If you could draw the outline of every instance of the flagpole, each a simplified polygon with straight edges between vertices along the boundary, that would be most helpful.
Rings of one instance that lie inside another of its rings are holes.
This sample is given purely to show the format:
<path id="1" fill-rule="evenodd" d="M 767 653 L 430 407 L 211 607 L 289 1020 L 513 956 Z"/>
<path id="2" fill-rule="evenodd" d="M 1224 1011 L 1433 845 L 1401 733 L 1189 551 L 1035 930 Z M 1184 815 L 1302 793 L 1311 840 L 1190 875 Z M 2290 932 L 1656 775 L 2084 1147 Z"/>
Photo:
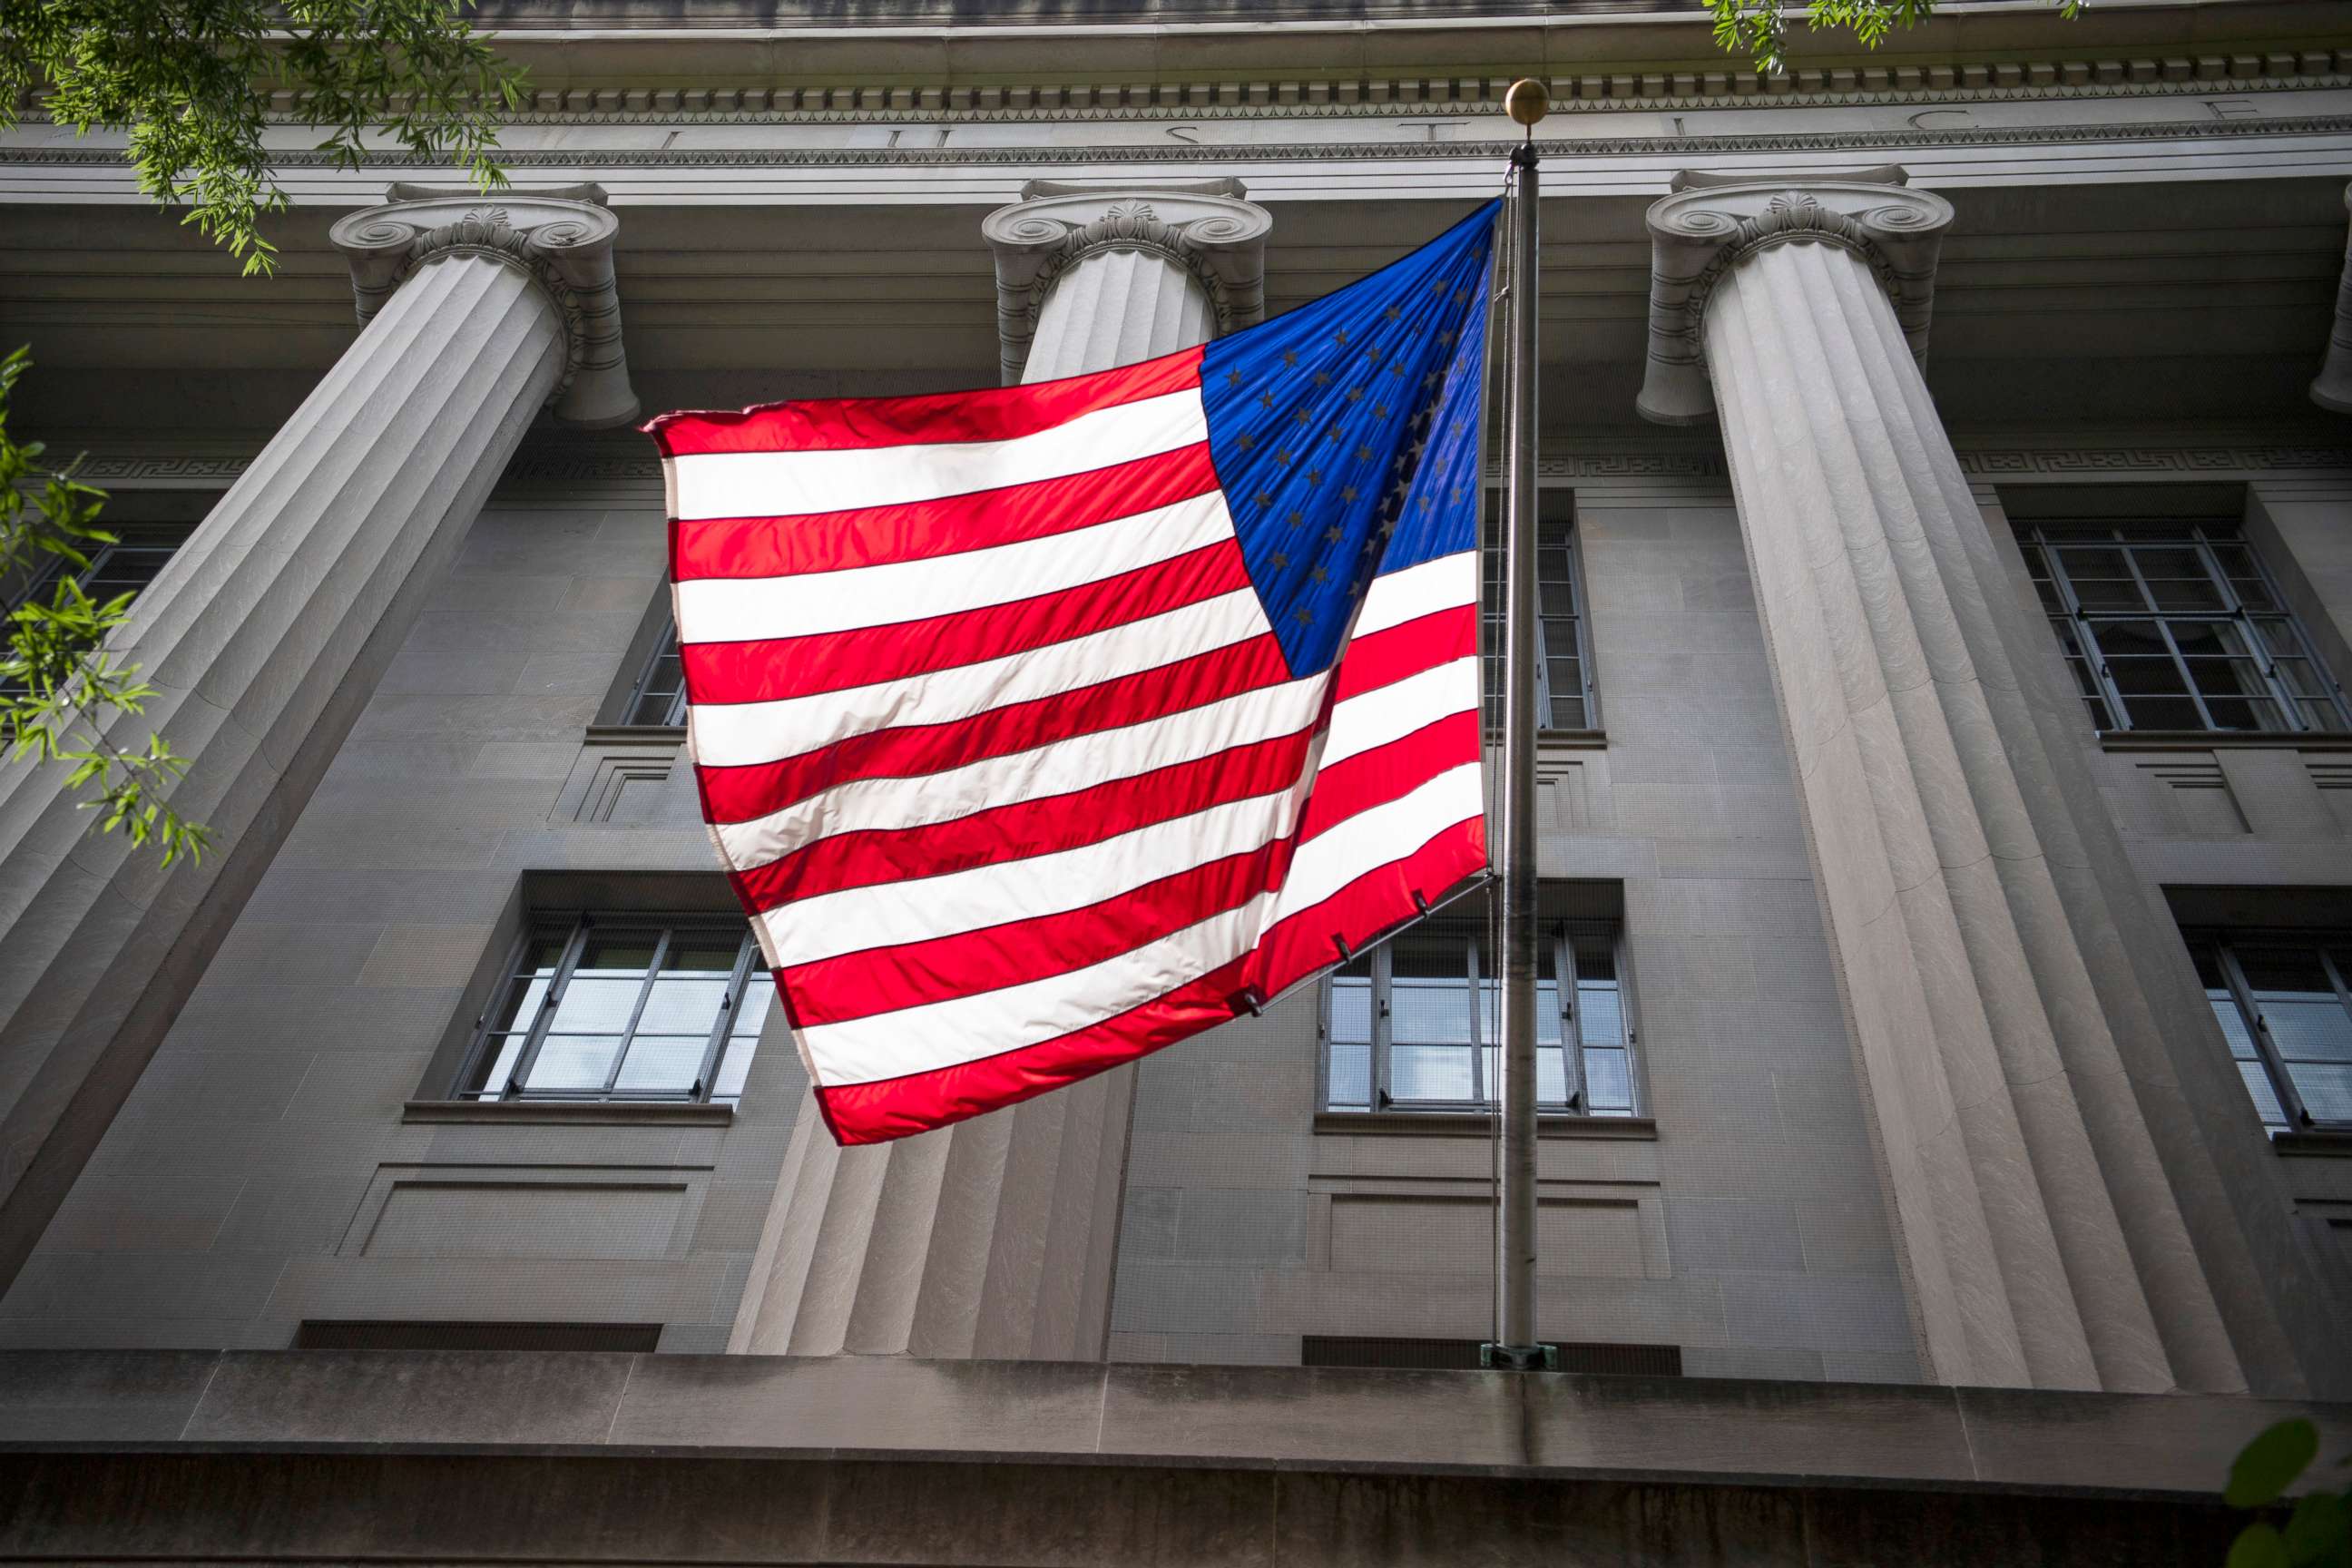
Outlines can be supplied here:
<path id="1" fill-rule="evenodd" d="M 1539 258 L 1539 174 L 1532 130 L 1549 108 L 1544 88 L 1530 79 L 1510 87 L 1505 107 L 1527 135 L 1510 159 L 1518 181 L 1511 226 L 1511 278 L 1506 339 L 1508 458 L 1505 515 L 1505 664 L 1501 808 L 1501 858 L 1500 1138 L 1496 1334 L 1488 1363 L 1518 1370 L 1540 1370 L 1547 1361 L 1536 1323 L 1537 1121 L 1537 891 L 1534 820 L 1537 713 L 1536 594 L 1537 496 L 1535 488 Z"/>

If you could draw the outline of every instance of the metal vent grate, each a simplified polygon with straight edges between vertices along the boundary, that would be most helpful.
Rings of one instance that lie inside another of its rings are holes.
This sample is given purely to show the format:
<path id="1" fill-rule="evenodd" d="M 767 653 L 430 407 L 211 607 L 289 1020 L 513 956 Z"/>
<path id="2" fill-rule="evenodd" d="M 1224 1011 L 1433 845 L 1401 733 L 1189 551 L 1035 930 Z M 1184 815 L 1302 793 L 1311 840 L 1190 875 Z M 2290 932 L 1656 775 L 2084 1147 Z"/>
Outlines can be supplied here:
<path id="1" fill-rule="evenodd" d="M 347 1320 L 305 1320 L 297 1330 L 292 1349 L 630 1352 L 651 1352 L 656 1349 L 661 1324 L 552 1322 Z"/>
<path id="2" fill-rule="evenodd" d="M 1480 1344 L 1473 1340 L 1308 1335 L 1302 1338 L 1301 1363 L 1307 1366 L 1450 1370 L 1475 1370 L 1480 1366 Z M 1681 1376 L 1682 1360 L 1679 1346 L 1596 1342 L 1555 1342 L 1558 1371 L 1577 1373 Z"/>

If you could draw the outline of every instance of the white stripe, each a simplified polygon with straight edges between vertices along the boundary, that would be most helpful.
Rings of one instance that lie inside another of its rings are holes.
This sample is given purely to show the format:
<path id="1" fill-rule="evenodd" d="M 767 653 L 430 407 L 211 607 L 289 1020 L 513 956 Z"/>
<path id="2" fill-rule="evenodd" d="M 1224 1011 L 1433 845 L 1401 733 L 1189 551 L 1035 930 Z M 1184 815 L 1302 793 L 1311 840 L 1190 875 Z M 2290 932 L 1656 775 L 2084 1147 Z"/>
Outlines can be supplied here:
<path id="1" fill-rule="evenodd" d="M 698 766 L 724 766 L 767 763 L 805 753 L 862 732 L 960 721 L 999 708 L 1127 677 L 1271 633 L 1255 589 L 1244 588 L 1152 617 L 997 659 L 854 689 L 765 702 L 692 705 L 689 711 L 689 749 Z"/>
<path id="2" fill-rule="evenodd" d="M 1472 656 L 1442 665 L 1347 699 L 1335 705 L 1321 763 L 1324 767 L 1403 737 L 1447 715 L 1479 707 L 1480 699 L 1478 658 Z"/>
<path id="3" fill-rule="evenodd" d="M 1003 923 L 1080 910 L 1206 863 L 1261 847 L 1294 830 L 1303 791 L 1295 784 L 1277 792 L 1233 801 L 1075 848 L 983 865 L 945 875 L 853 888 L 795 901 L 766 915 L 773 953 L 782 968 L 883 946 L 948 938 Z"/>
<path id="4" fill-rule="evenodd" d="M 1328 672 L 1259 689 L 1119 729 L 1078 735 L 1017 753 L 917 777 L 853 780 L 759 819 L 717 827 L 724 856 L 739 870 L 761 866 L 821 838 L 849 832 L 908 829 L 952 820 L 994 807 L 1051 797 L 1217 754 L 1233 748 L 1296 733 L 1315 721 L 1330 677 Z"/>
<path id="5" fill-rule="evenodd" d="M 1363 637 L 1449 607 L 1476 603 L 1479 597 L 1478 552 L 1475 549 L 1427 561 L 1404 570 L 1374 577 L 1353 630 L 1353 637 Z"/>
<path id="6" fill-rule="evenodd" d="M 994 991 L 800 1031 L 803 1053 L 824 1087 L 840 1087 L 932 1070 L 1048 1041 L 1090 1026 L 1184 985 L 1238 956 L 1253 943 L 1266 899 L 1263 896 L 1087 968 Z"/>
<path id="7" fill-rule="evenodd" d="M 1198 444 L 1208 437 L 1199 389 L 1193 387 L 1083 414 L 1050 428 L 1003 441 L 907 445 L 863 448 L 697 454 L 670 458 L 674 492 L 673 515 L 681 520 L 797 515 L 937 500 L 1088 471 Z"/>
<path id="8" fill-rule="evenodd" d="M 1345 818 L 1299 847 L 1281 890 L 1273 921 L 1319 903 L 1367 872 L 1416 851 L 1442 829 L 1480 815 L 1483 809 L 1483 768 L 1473 761 L 1435 775 L 1404 795 Z"/>
<path id="9" fill-rule="evenodd" d="M 933 1070 L 1045 1042 L 1095 1025 L 1188 984 L 1247 952 L 1282 910 L 1305 909 L 1331 896 L 1363 873 L 1416 850 L 1440 831 L 1478 814 L 1479 767 L 1467 764 L 1439 775 L 1407 795 L 1365 811 L 1301 847 L 1285 888 L 1113 958 L 1065 974 L 802 1031 L 802 1042 L 823 1083 L 831 1088 Z"/>
<path id="10" fill-rule="evenodd" d="M 676 595 L 681 641 L 690 644 L 821 635 L 976 610 L 1080 586 L 1161 562 L 1234 537 L 1223 493 L 1213 491 L 1171 505 L 1050 536 L 960 553 L 859 568 L 767 578 L 698 578 L 678 583 Z"/>

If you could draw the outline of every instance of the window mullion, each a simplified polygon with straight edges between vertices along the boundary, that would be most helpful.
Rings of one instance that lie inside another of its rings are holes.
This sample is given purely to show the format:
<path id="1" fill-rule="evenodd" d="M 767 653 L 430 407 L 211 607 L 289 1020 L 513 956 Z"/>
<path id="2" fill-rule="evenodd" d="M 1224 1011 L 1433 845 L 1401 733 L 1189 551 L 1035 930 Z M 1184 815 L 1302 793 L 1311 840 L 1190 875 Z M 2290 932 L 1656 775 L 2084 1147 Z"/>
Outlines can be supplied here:
<path id="1" fill-rule="evenodd" d="M 1491 1102 L 1493 1097 L 1486 1082 L 1486 1038 L 1483 995 L 1480 987 L 1480 944 L 1475 937 L 1465 935 L 1463 944 L 1465 974 L 1469 987 L 1469 1015 L 1471 1044 L 1471 1102 L 1483 1108 Z"/>
<path id="2" fill-rule="evenodd" d="M 1391 1093 L 1390 1059 L 1392 1033 L 1391 1023 L 1392 967 L 1387 943 L 1376 945 L 1371 953 L 1372 1026 L 1371 1110 L 1388 1110 L 1394 1101 Z"/>
<path id="3" fill-rule="evenodd" d="M 1581 1029 L 1581 1014 L 1576 984 L 1575 952 L 1567 927 L 1563 924 L 1554 933 L 1555 970 L 1559 990 L 1563 1064 L 1563 1092 L 1565 1107 L 1573 1113 L 1587 1113 Z"/>
<path id="4" fill-rule="evenodd" d="M 563 995 L 584 952 L 592 923 L 585 916 L 575 921 L 537 1016 L 530 1026 L 524 1050 L 520 1052 L 499 1099 L 518 1097 L 541 1050 Z"/>
<path id="5" fill-rule="evenodd" d="M 646 974 L 609 1068 L 603 1092 L 604 1099 L 613 1098 L 618 1075 L 626 1060 L 652 990 L 661 973 L 672 939 L 672 930 L 665 927 L 660 932 Z"/>
<path id="6" fill-rule="evenodd" d="M 719 1062 L 732 1034 L 732 1023 L 742 1005 L 751 982 L 750 975 L 752 956 L 756 951 L 756 941 L 747 932 L 740 946 L 734 968 L 730 973 L 726 994 L 706 1045 L 706 1051 L 689 1097 L 698 1101 L 709 1100 Z"/>
<path id="7" fill-rule="evenodd" d="M 1564 531 L 1563 555 L 1568 566 L 1570 599 L 1574 610 L 1572 624 L 1584 710 L 1584 721 L 1586 729 L 1601 728 L 1592 657 L 1590 642 L 1580 533 L 1572 518 Z"/>
<path id="8" fill-rule="evenodd" d="M 2216 946 L 2231 992 L 2242 1017 L 2249 1021 L 2248 1034 L 2257 1056 L 2273 1083 L 2274 1090 L 2290 1126 L 2310 1126 L 2313 1121 L 2271 1037 L 2268 1026 L 2232 947 L 2218 941 Z"/>
<path id="9" fill-rule="evenodd" d="M 2210 731 L 2220 729 L 2198 688 L 2194 673 L 2180 651 L 2172 633 L 2169 622 L 2158 614 L 2152 621 L 2163 641 L 2189 695 L 2199 714 L 2203 728 Z"/>

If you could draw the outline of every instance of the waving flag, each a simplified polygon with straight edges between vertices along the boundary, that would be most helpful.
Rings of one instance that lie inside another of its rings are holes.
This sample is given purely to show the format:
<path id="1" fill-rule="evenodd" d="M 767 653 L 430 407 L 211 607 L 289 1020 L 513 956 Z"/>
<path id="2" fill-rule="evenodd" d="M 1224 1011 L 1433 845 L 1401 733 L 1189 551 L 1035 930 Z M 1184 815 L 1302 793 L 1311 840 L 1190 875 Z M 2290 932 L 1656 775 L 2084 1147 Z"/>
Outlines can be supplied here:
<path id="1" fill-rule="evenodd" d="M 664 453 L 689 739 L 706 817 L 768 960 L 828 1126 L 845 1144 L 898 1138 L 1010 1104 L 1132 1059 L 1257 1006 L 1433 904 L 1484 867 L 1477 654 L 1477 441 L 1491 204 L 1403 261 L 1260 326 L 1148 363 L 1057 381 L 949 395 L 785 403 L 734 413 L 672 413 L 646 426 Z"/>

